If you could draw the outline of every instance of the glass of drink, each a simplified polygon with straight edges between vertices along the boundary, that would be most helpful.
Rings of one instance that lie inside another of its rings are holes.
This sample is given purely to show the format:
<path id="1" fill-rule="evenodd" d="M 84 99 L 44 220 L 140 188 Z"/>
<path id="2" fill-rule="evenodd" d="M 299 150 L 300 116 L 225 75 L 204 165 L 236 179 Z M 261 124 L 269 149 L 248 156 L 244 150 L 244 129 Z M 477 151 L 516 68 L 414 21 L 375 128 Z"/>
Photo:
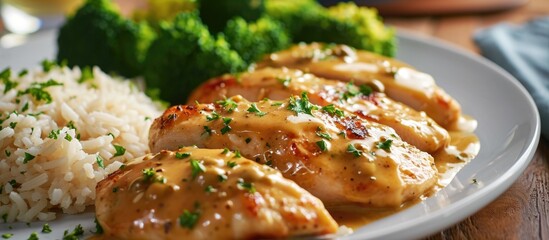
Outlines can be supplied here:
<path id="1" fill-rule="evenodd" d="M 84 0 L 1 0 L 1 16 L 6 29 L 12 33 L 23 34 L 31 33 L 43 28 L 50 28 L 59 26 L 63 22 L 65 15 L 70 13 L 76 9 Z"/>

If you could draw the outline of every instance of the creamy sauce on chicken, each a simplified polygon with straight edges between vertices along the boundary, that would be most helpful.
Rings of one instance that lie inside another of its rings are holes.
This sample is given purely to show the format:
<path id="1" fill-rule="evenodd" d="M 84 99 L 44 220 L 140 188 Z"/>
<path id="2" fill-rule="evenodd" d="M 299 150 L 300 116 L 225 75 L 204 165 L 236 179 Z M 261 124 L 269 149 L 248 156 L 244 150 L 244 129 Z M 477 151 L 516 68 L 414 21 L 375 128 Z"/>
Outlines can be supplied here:
<path id="1" fill-rule="evenodd" d="M 129 165 L 100 182 L 97 188 L 96 210 L 97 218 L 105 232 L 102 236 L 106 239 L 120 238 L 127 239 L 231 239 L 276 238 L 334 233 L 337 229 L 337 225 L 324 208 L 322 202 L 292 182 L 284 178 L 277 170 L 244 158 L 237 153 L 220 149 L 201 149 L 186 147 L 175 152 L 163 151 L 152 158 L 139 163 Z"/>
<path id="2" fill-rule="evenodd" d="M 431 192 L 435 195 L 437 190 L 443 188 L 451 182 L 459 171 L 477 155 L 480 149 L 480 143 L 478 138 L 475 134 L 467 132 L 460 132 L 455 131 L 450 132 L 451 140 L 447 147 L 433 154 L 439 178 L 437 187 Z M 348 206 L 327 208 L 334 219 L 340 224 L 354 229 L 379 219 L 396 213 L 414 205 L 420 202 L 424 198 L 419 198 L 414 200 L 406 202 L 399 207 L 395 208 L 367 208 L 359 206 Z M 428 197 L 429 195 L 424 196 Z"/>

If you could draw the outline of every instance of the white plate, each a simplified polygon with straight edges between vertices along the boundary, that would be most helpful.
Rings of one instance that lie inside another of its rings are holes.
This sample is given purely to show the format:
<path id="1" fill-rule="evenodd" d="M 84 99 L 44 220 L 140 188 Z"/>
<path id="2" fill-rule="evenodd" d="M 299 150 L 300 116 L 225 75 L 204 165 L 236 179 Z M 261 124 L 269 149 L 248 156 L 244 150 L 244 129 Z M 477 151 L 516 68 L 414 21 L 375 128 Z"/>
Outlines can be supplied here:
<path id="1" fill-rule="evenodd" d="M 423 237 L 448 227 L 471 215 L 500 195 L 516 180 L 531 160 L 539 141 L 540 127 L 539 115 L 532 99 L 522 86 L 512 77 L 504 71 L 490 62 L 434 39 L 403 32 L 399 34 L 400 43 L 398 58 L 415 66 L 420 69 L 433 75 L 439 85 L 460 102 L 465 113 L 478 119 L 479 126 L 476 132 L 480 138 L 481 148 L 478 157 L 465 167 L 449 185 L 434 196 L 406 210 L 382 219 L 360 228 L 344 239 L 409 239 Z M 45 57 L 53 57 L 55 52 L 55 32 L 45 32 L 30 38 L 24 45 L 8 49 L 0 49 L 0 70 L 9 65 L 18 68 L 35 66 Z M 79 223 L 83 225 L 87 232 L 94 229 L 93 212 L 71 216 L 62 216 L 57 220 L 50 223 L 54 232 L 49 234 L 39 234 L 40 239 L 60 239 L 65 229 L 72 229 Z M 0 225 L 0 233 L 15 233 L 15 239 L 26 239 L 32 231 L 40 232 L 42 224 L 37 222 L 29 227 L 22 223 Z M 479 184 L 472 184 L 472 179 L 476 179 Z"/>

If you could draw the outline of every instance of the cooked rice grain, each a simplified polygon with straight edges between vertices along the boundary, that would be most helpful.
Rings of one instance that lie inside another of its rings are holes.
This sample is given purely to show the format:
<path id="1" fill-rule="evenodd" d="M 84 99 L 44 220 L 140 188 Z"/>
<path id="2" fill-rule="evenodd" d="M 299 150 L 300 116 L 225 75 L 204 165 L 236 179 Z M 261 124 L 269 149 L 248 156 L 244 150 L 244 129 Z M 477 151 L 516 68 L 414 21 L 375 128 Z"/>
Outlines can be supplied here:
<path id="1" fill-rule="evenodd" d="M 50 220 L 55 218 L 56 209 L 60 209 L 65 213 L 76 213 L 84 211 L 86 207 L 94 203 L 95 195 L 95 187 L 98 182 L 130 160 L 148 153 L 148 132 L 152 119 L 161 114 L 161 109 L 130 82 L 112 78 L 98 69 L 93 69 L 93 78 L 80 83 L 81 69 L 63 67 L 52 69 L 48 72 L 37 70 L 20 78 L 13 72 L 9 81 L 18 83 L 16 87 L 6 91 L 6 80 L 0 80 L 0 216 L 8 222 L 17 221 Z M 59 86 L 49 86 L 42 89 L 51 96 L 52 102 L 47 104 L 47 99 L 40 100 L 38 94 L 23 93 L 28 89 L 52 80 L 63 84 Z M 115 144 L 126 149 L 126 153 L 116 157 Z M 102 159 L 104 169 L 98 165 Z"/>

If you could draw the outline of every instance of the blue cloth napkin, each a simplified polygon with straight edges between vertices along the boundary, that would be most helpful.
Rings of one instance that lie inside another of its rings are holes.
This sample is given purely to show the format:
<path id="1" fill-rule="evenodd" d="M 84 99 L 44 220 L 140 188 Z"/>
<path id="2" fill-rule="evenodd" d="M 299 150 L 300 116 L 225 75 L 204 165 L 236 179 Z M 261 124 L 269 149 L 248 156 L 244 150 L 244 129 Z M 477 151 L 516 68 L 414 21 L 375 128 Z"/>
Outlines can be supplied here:
<path id="1" fill-rule="evenodd" d="M 541 116 L 541 127 L 542 135 L 549 140 L 549 16 L 532 20 L 524 25 L 518 26 L 505 23 L 496 25 L 479 31 L 474 35 L 474 40 L 484 56 L 499 65 L 517 78 L 525 87 L 529 92 L 535 101 Z"/>

